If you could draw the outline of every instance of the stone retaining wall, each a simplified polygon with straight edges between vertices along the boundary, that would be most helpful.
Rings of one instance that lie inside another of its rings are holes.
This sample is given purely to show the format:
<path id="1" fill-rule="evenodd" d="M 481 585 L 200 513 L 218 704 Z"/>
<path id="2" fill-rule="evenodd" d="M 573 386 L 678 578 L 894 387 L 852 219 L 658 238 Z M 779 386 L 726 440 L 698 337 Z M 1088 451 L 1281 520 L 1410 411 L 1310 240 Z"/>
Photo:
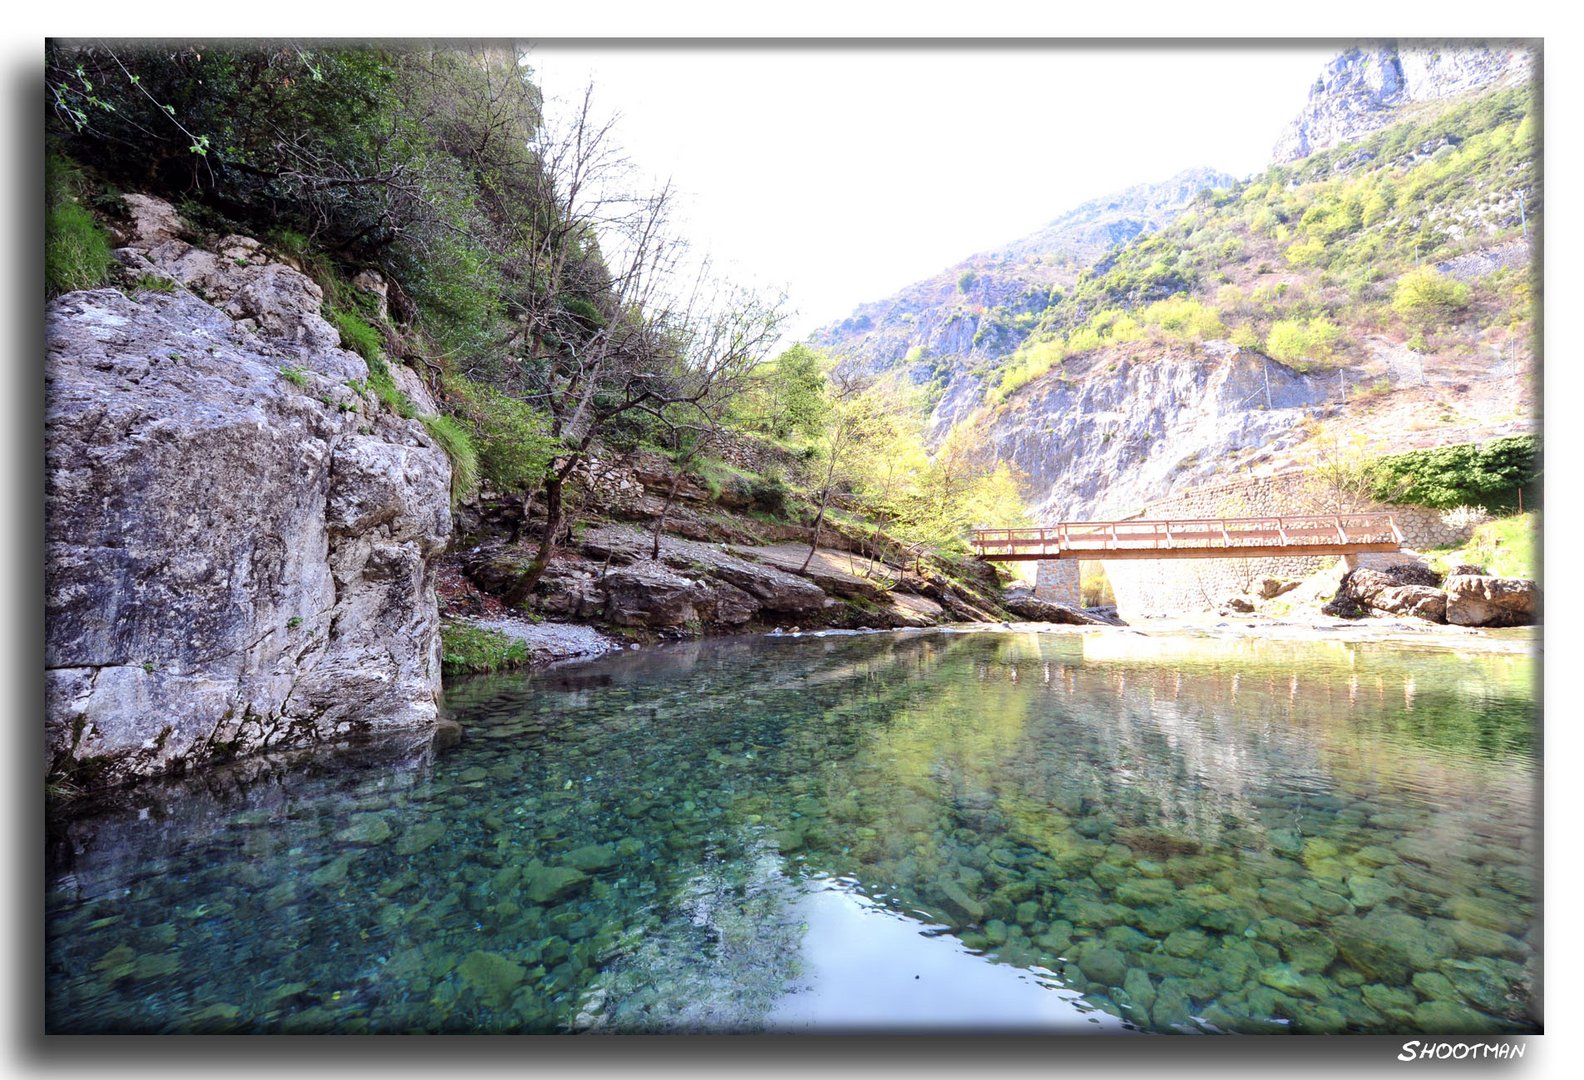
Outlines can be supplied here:
<path id="1" fill-rule="evenodd" d="M 1266 577 L 1287 579 L 1304 577 L 1335 563 L 1338 556 L 1288 557 L 1241 559 L 1102 560 L 1122 617 L 1168 615 L 1219 607 L 1229 598 L 1252 590 Z M 1286 473 L 1239 482 L 1193 489 L 1146 505 L 1135 516 L 1145 519 L 1253 516 L 1321 511 L 1325 497 L 1316 495 L 1311 478 L 1305 473 Z M 1472 526 L 1454 527 L 1443 521 L 1441 512 L 1423 507 L 1370 503 L 1359 510 L 1394 512 L 1404 536 L 1404 547 L 1418 552 L 1433 547 L 1463 544 L 1472 532 Z"/>
<path id="2" fill-rule="evenodd" d="M 1075 607 L 1081 606 L 1080 565 L 1079 560 L 1042 560 L 1037 563 L 1036 578 L 1034 593 L 1035 598 L 1041 601 L 1064 604 Z"/>

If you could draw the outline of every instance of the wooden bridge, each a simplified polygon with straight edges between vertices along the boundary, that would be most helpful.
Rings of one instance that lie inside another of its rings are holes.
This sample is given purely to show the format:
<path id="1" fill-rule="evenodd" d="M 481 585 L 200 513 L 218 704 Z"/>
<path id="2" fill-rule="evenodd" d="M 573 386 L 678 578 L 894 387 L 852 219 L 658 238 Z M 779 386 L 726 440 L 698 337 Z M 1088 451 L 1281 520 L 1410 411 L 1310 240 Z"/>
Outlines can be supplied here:
<path id="1" fill-rule="evenodd" d="M 1035 528 L 974 530 L 972 541 L 976 555 L 990 561 L 1084 559 L 1093 560 L 1193 558 L 1249 558 L 1283 556 L 1348 555 L 1363 552 L 1400 551 L 1404 537 L 1392 513 L 1355 513 L 1252 517 L 1092 522 L 1064 522 Z"/>

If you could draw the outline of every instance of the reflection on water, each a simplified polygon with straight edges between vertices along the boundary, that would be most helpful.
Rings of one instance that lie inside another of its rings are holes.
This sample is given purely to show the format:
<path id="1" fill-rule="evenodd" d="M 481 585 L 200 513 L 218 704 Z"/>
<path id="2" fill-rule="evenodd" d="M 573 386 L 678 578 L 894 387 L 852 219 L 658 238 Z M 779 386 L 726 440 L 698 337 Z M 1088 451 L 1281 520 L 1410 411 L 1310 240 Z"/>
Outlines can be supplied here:
<path id="1" fill-rule="evenodd" d="M 348 1031 L 777 1030 L 1004 1025 L 1059 1030 L 1457 1032 L 1538 1030 L 1534 909 L 1536 739 L 1529 658 L 1396 647 L 1150 637 L 1122 631 L 1099 634 L 913 634 L 691 642 L 529 676 L 471 679 L 448 688 L 448 709 L 466 730 L 460 745 L 367 766 L 332 760 L 217 791 L 140 790 L 124 811 L 60 824 L 52 844 L 46 961 L 51 1031 Z"/>

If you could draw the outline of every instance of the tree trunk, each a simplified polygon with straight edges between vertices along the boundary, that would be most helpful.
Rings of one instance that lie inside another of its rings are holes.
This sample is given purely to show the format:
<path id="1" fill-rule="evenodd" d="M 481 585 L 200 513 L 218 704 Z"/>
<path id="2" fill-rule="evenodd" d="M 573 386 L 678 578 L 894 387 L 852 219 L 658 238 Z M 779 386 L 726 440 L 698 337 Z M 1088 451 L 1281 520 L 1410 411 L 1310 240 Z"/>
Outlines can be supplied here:
<path id="1" fill-rule="evenodd" d="M 558 474 L 551 473 L 545 481 L 546 516 L 539 547 L 533 559 L 503 597 L 504 603 L 510 607 L 517 607 L 526 599 L 542 576 L 554 552 L 555 538 L 561 527 L 563 514 L 562 491 L 563 480 Z"/>
<path id="2" fill-rule="evenodd" d="M 661 535 L 669 512 L 674 502 L 683 479 L 682 467 L 678 466 L 660 514 L 654 527 L 651 557 L 651 561 L 656 561 L 660 558 Z"/>
<path id="3" fill-rule="evenodd" d="M 817 549 L 820 531 L 830 492 L 828 487 L 822 491 L 822 498 L 813 528 L 813 534 L 809 553 L 799 571 L 804 573 L 808 568 Z"/>

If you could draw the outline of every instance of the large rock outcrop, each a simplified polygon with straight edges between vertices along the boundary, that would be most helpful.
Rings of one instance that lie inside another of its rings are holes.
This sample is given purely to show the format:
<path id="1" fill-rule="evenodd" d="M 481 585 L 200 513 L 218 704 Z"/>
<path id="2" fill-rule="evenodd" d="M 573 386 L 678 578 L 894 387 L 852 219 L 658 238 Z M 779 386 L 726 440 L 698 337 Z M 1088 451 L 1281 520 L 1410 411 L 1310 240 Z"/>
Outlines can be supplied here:
<path id="1" fill-rule="evenodd" d="M 129 195 L 135 223 L 119 257 L 132 274 L 174 283 L 174 289 L 91 290 L 63 295 L 47 308 L 46 413 L 47 754 L 51 770 L 85 786 L 102 786 L 270 747 L 305 745 L 383 730 L 409 730 L 434 724 L 440 675 L 438 625 L 431 560 L 442 551 L 450 532 L 448 460 L 418 421 L 396 418 L 360 388 L 369 376 L 363 359 L 339 347 L 339 333 L 320 316 L 320 289 L 300 271 L 269 259 L 252 239 L 228 236 L 210 251 L 180 239 L 181 222 L 166 203 Z"/>
<path id="2" fill-rule="evenodd" d="M 1075 357 L 1023 387 L 978 428 L 976 454 L 985 463 L 1009 461 L 1025 474 L 1036 521 L 1099 519 L 1135 513 L 1139 505 L 1225 478 L 1223 470 L 1229 460 L 1260 461 L 1305 439 L 1303 424 L 1321 408 L 1334 388 L 1254 352 L 1216 341 L 1197 345 L 1126 346 Z"/>
<path id="3" fill-rule="evenodd" d="M 1314 84 L 1302 112 L 1285 128 L 1273 151 L 1273 162 L 1280 163 L 1301 159 L 1315 152 L 1353 141 L 1400 120 L 1406 107 L 1419 103 L 1447 99 L 1495 86 L 1516 85 L 1535 77 L 1534 55 L 1516 44 L 1426 43 L 1400 48 L 1394 44 L 1347 50 L 1331 60 Z"/>

